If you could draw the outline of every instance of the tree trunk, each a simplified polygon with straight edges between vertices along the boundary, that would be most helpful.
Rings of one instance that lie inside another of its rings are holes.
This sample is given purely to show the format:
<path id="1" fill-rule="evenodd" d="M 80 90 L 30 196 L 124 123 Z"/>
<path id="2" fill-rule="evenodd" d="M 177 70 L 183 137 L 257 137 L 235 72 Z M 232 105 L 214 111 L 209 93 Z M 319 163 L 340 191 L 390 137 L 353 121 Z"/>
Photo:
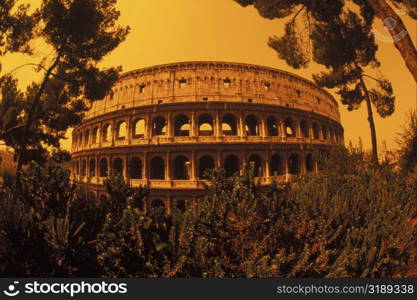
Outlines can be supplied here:
<path id="1" fill-rule="evenodd" d="M 373 115 L 372 107 L 369 93 L 365 83 L 361 75 L 360 81 L 363 89 L 365 93 L 365 98 L 367 106 L 368 116 L 368 120 L 370 127 L 371 134 L 372 150 L 372 160 L 375 164 L 379 163 L 378 159 L 377 140 L 375 125 Z"/>
<path id="2" fill-rule="evenodd" d="M 53 71 L 57 66 L 59 62 L 61 56 L 59 53 L 52 65 L 48 69 L 44 77 L 40 87 L 36 94 L 28 112 L 27 118 L 24 129 L 22 134 L 21 143 L 19 146 L 19 150 L 17 153 L 16 179 L 16 186 L 20 185 L 19 184 L 20 178 L 20 172 L 22 168 L 23 164 L 23 157 L 27 149 L 26 138 L 31 124 L 33 120 L 34 114 L 39 105 L 42 95 L 46 87 L 50 77 Z"/>
<path id="3" fill-rule="evenodd" d="M 402 20 L 398 15 L 387 2 L 386 0 L 368 0 L 368 3 L 372 6 L 376 13 L 379 18 L 384 22 L 390 18 L 396 22 L 392 22 L 392 27 L 388 26 L 388 30 L 392 36 L 395 46 L 401 54 L 405 62 L 407 67 L 413 76 L 417 83 L 417 51 L 409 34 Z"/>

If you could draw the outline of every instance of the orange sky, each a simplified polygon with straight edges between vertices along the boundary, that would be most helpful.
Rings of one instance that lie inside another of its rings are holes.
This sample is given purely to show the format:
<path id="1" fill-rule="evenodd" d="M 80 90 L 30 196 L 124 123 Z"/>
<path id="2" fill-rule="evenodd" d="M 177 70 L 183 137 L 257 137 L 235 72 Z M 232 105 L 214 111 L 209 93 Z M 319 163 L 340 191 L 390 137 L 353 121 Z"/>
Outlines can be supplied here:
<path id="1" fill-rule="evenodd" d="M 310 79 L 312 74 L 321 69 L 315 65 L 303 70 L 295 70 L 285 64 L 266 43 L 269 36 L 282 33 L 284 23 L 279 20 L 267 20 L 261 17 L 254 8 L 244 8 L 231 0 L 119 0 L 118 6 L 121 11 L 120 24 L 131 26 L 131 32 L 125 42 L 103 61 L 103 66 L 122 65 L 125 71 L 152 65 L 181 61 L 204 60 L 214 60 L 249 63 L 274 67 L 289 71 Z M 378 56 L 382 63 L 381 72 L 392 81 L 397 100 L 395 114 L 385 120 L 375 116 L 379 144 L 385 139 L 389 148 L 396 148 L 395 138 L 402 127 L 407 110 L 416 108 L 417 96 L 416 85 L 394 45 L 387 42 L 380 42 Z M 342 123 L 345 129 L 345 142 L 351 140 L 356 144 L 360 136 L 365 147 L 370 148 L 369 126 L 367 120 L 365 104 L 358 111 L 348 112 L 345 106 L 339 105 L 342 118 Z M 1 60 L 3 73 L 9 71 L 24 63 L 38 61 L 50 51 L 40 45 L 37 49 L 35 57 L 25 57 L 21 55 L 9 55 Z M 30 67 L 24 67 L 15 72 L 23 86 L 38 77 Z M 415 43 L 417 42 L 417 23 L 407 17 L 403 17 Z M 379 32 L 384 35 L 389 35 L 380 25 Z M 69 148 L 70 140 L 63 142 L 64 148 Z M 30 4 L 37 5 L 41 0 L 30 0 Z"/>

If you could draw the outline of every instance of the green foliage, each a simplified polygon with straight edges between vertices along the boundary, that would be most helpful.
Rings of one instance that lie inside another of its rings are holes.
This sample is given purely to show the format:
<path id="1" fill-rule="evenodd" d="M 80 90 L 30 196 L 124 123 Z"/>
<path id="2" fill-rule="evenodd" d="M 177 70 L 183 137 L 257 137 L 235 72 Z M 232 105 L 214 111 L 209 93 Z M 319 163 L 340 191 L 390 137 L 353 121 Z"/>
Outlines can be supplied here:
<path id="1" fill-rule="evenodd" d="M 409 172 L 413 172 L 417 173 L 417 111 L 410 111 L 407 118 L 407 122 L 403 129 L 403 131 L 399 133 L 398 142 L 401 148 L 399 152 L 400 156 L 399 164 L 403 172 L 407 173 Z"/>
<path id="2" fill-rule="evenodd" d="M 0 55 L 4 55 L 8 52 L 17 52 L 30 53 L 31 51 L 28 43 L 34 36 L 34 29 L 38 21 L 37 12 L 31 15 L 28 13 L 29 5 L 16 5 L 17 0 L 2 0 L 0 7 Z"/>
<path id="3" fill-rule="evenodd" d="M 227 178 L 223 169 L 209 172 L 208 194 L 182 212 L 175 210 L 167 212 L 162 208 L 146 209 L 143 202 L 147 195 L 146 188 L 134 189 L 126 185 L 121 176 L 110 177 L 105 183 L 110 197 L 104 201 L 92 201 L 87 199 L 68 182 L 68 172 L 56 167 L 42 168 L 33 164 L 22 179 L 22 194 L 4 186 L 0 190 L 0 237 L 3 241 L 0 245 L 0 274 L 11 276 L 35 276 L 172 277 L 395 277 L 416 276 L 417 258 L 417 224 L 416 219 L 417 175 L 399 176 L 391 168 L 368 166 L 363 160 L 363 152 L 352 147 L 350 149 L 336 148 L 324 155 L 323 165 L 327 167 L 343 161 L 338 167 L 329 168 L 320 175 L 301 178 L 289 184 L 272 183 L 269 187 L 261 186 L 254 176 L 253 166 L 246 167 L 241 174 Z"/>
<path id="4" fill-rule="evenodd" d="M 109 209 L 103 204 L 92 200 L 84 196 L 85 192 L 77 191 L 75 186 L 70 183 L 68 171 L 53 165 L 42 167 L 33 163 L 24 174 L 21 179 L 21 185 L 18 190 L 13 186 L 0 186 L 0 209 L 2 213 L 0 217 L 0 259 L 3 263 L 0 267 L 0 274 L 9 276 L 40 277 L 96 276 L 101 273 L 97 263 L 97 255 L 95 251 L 94 242 L 103 225 L 105 216 Z"/>
<path id="5" fill-rule="evenodd" d="M 292 24 L 286 24 L 285 30 L 285 34 L 280 38 L 276 36 L 269 38 L 268 45 L 275 50 L 278 54 L 280 58 L 286 60 L 288 64 L 295 68 L 306 67 L 308 66 L 309 60 L 303 51 L 299 51 L 302 49 L 302 42 L 295 33 L 292 27 L 295 26 Z"/>
<path id="6" fill-rule="evenodd" d="M 49 55 L 43 58 L 40 63 L 34 64 L 37 68 L 36 72 L 43 72 L 43 78 L 40 82 L 29 85 L 24 93 L 18 90 L 16 80 L 12 78 L 10 74 L 5 76 L 1 83 L 2 92 L 0 96 L 0 111 L 5 113 L 6 118 L 0 120 L 0 139 L 5 141 L 7 145 L 13 147 L 17 156 L 17 169 L 21 170 L 21 166 L 33 161 L 45 163 L 46 148 L 58 149 L 67 129 L 79 123 L 92 101 L 103 99 L 118 78 L 120 67 L 104 69 L 99 67 L 100 62 L 123 41 L 129 32 L 129 28 L 116 25 L 120 14 L 116 7 L 116 0 L 43 0 L 41 6 L 33 16 L 33 22 L 24 27 L 36 31 L 36 38 L 41 39 L 50 47 Z M 25 19 L 27 8 L 22 6 L 16 13 L 22 15 L 21 22 L 26 23 Z M 0 48 L 3 35 L 10 39 L 15 38 L 8 28 L 0 37 Z M 32 38 L 33 34 L 24 35 L 22 31 L 22 45 Z M 13 7 L 15 1 L 6 1 Z"/>

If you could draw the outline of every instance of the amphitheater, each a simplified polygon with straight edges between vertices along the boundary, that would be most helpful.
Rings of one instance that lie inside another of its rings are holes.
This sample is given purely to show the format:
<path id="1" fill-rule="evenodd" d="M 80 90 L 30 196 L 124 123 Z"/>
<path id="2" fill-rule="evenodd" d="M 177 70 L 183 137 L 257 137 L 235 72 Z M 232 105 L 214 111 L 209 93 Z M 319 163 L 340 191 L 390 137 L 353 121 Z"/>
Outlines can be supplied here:
<path id="1" fill-rule="evenodd" d="M 183 209 L 204 194 L 206 169 L 222 167 L 228 177 L 240 170 L 245 163 L 252 162 L 255 168 L 255 175 L 260 184 L 267 185 L 273 180 L 289 181 L 295 176 L 318 172 L 319 168 L 317 157 L 319 153 L 325 153 L 331 145 L 344 143 L 343 134 L 337 102 L 330 94 L 316 86 L 313 82 L 287 72 L 267 67 L 239 63 L 195 61 L 153 66 L 124 73 L 109 95 L 102 100 L 94 102 L 81 125 L 73 130 L 72 145 L 72 173 L 73 179 L 88 187 L 90 197 L 101 198 L 106 197 L 103 182 L 112 170 L 122 174 L 132 187 L 149 186 L 150 192 L 145 207 L 163 206 L 169 211 L 173 209 Z"/>

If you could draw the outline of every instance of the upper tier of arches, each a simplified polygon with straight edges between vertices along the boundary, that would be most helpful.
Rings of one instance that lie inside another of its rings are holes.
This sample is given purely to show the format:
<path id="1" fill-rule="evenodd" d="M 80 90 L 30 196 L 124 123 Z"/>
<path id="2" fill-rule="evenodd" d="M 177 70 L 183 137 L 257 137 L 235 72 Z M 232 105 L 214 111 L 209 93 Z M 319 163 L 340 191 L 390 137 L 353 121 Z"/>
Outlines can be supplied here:
<path id="1" fill-rule="evenodd" d="M 115 117 L 86 125 L 73 131 L 73 138 L 72 151 L 75 152 L 87 149 L 115 146 L 123 146 L 133 144 L 154 144 L 156 138 L 158 143 L 168 143 L 219 142 L 226 143 L 239 141 L 243 139 L 247 142 L 281 142 L 343 144 L 343 129 L 338 123 L 285 114 L 250 111 L 243 112 L 229 111 L 192 111 L 146 113 L 131 115 L 123 117 Z"/>
<path id="2" fill-rule="evenodd" d="M 283 71 L 271 68 L 239 63 L 211 62 L 188 62 L 157 66 L 137 70 L 125 73 L 116 84 L 111 92 L 103 100 L 95 101 L 86 116 L 86 120 L 112 112 L 130 108 L 177 103 L 196 102 L 230 102 L 255 103 L 294 108 L 313 112 L 327 117 L 339 122 L 340 118 L 337 102 L 328 92 L 319 88 L 312 82 L 296 75 Z"/>

